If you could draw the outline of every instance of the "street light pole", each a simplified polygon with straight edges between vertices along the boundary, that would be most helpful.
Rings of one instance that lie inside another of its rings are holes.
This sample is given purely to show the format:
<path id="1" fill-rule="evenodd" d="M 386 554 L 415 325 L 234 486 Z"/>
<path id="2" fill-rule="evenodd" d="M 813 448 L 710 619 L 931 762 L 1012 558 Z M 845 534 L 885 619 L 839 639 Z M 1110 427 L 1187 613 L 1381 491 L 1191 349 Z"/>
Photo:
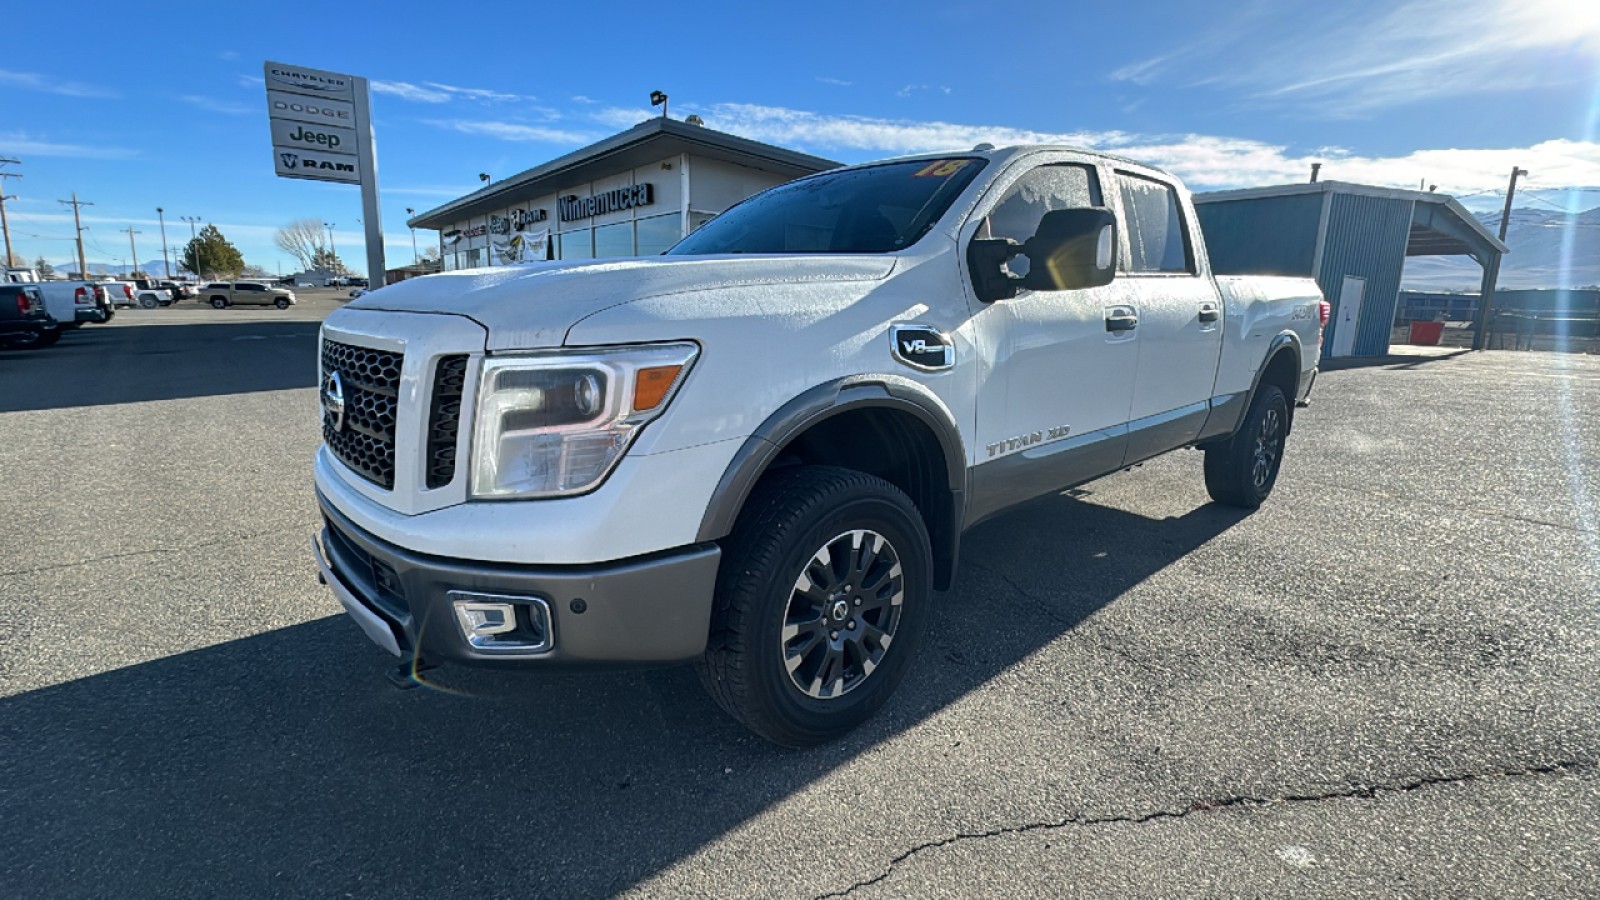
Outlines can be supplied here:
<path id="1" fill-rule="evenodd" d="M 329 266 L 335 276 L 341 275 L 336 264 L 337 256 L 333 235 L 334 223 L 328 222 L 323 223 L 327 230 L 329 245 Z"/>
<path id="2" fill-rule="evenodd" d="M 167 239 L 164 226 L 164 209 L 160 207 L 157 208 L 160 224 L 160 229 L 163 251 L 164 277 L 169 280 L 173 278 L 168 247 Z"/>
<path id="3" fill-rule="evenodd" d="M 407 208 L 406 212 L 408 216 L 408 225 L 411 235 L 411 239 L 413 244 L 414 258 L 414 265 L 420 265 L 420 257 L 417 248 L 414 225 L 411 225 L 409 220 L 414 215 L 414 208 Z"/>

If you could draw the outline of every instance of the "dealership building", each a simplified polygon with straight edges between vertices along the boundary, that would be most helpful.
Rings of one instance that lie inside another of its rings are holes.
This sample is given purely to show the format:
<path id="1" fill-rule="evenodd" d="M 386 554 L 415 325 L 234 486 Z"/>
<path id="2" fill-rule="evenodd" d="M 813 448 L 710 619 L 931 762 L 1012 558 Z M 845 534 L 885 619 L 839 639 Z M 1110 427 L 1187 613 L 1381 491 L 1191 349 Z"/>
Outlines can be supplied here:
<path id="1" fill-rule="evenodd" d="M 551 259 L 583 259 L 654 255 L 661 253 L 711 217 L 761 190 L 813 173 L 837 167 L 840 163 L 660 116 L 557 159 L 505 179 L 407 220 L 411 227 L 438 230 L 443 270 Z"/>

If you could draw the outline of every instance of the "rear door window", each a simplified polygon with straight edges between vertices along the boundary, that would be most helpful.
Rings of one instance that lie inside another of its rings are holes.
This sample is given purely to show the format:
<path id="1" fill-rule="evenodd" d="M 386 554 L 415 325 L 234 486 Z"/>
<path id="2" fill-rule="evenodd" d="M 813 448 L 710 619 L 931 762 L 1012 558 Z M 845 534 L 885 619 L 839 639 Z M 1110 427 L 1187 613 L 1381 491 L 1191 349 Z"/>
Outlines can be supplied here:
<path id="1" fill-rule="evenodd" d="M 1130 251 L 1125 267 L 1126 271 L 1134 273 L 1194 273 L 1193 255 L 1175 190 L 1172 186 L 1127 172 L 1117 171 L 1117 178 L 1124 214 Z"/>

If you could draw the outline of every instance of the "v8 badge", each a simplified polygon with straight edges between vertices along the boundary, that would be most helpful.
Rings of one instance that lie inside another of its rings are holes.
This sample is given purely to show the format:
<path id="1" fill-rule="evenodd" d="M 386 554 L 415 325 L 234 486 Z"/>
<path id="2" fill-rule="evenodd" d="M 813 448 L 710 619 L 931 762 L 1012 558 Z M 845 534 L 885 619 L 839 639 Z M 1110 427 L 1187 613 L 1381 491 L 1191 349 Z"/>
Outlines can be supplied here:
<path id="1" fill-rule="evenodd" d="M 940 371 L 952 368 L 955 360 L 954 348 L 950 338 L 937 329 L 926 325 L 907 324 L 903 325 L 892 325 L 889 330 L 893 356 L 903 364 L 922 371 Z"/>

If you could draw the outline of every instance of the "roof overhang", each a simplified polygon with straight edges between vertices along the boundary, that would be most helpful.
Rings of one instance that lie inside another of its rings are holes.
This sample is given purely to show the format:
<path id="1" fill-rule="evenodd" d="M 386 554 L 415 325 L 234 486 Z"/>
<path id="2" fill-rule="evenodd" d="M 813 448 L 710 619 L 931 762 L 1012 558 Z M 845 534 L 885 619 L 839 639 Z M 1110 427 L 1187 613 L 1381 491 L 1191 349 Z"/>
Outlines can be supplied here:
<path id="1" fill-rule="evenodd" d="M 1307 183 L 1213 192 L 1194 196 L 1196 204 L 1281 197 L 1317 193 L 1338 193 L 1414 202 L 1413 215 L 1406 251 L 1406 256 L 1453 255 L 1468 255 L 1482 263 L 1491 255 L 1509 252 L 1509 248 L 1453 197 L 1434 192 L 1397 189 L 1335 181 L 1320 181 Z"/>
<path id="2" fill-rule="evenodd" d="M 475 192 L 407 220 L 407 225 L 416 228 L 442 229 L 468 217 L 499 210 L 521 201 L 685 153 L 793 177 L 798 177 L 838 167 L 841 163 L 698 126 L 659 117 L 549 162 L 487 186 Z"/>

